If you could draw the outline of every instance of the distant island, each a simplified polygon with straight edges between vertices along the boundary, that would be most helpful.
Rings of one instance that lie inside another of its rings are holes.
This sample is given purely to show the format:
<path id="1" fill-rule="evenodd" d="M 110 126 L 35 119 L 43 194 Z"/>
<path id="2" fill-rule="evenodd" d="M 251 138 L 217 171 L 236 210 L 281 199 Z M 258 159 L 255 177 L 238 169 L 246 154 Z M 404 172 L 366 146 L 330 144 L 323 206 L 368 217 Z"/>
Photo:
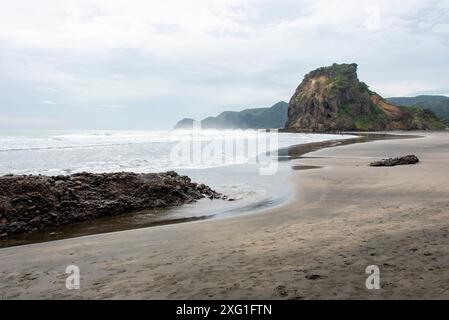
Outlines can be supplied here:
<path id="1" fill-rule="evenodd" d="M 397 97 L 384 99 L 378 94 L 370 90 L 366 84 L 358 80 L 357 71 L 357 64 L 335 64 L 329 67 L 320 68 L 307 74 L 288 104 L 282 101 L 269 108 L 246 109 L 240 112 L 226 111 L 215 117 L 209 117 L 201 121 L 201 128 L 206 129 L 282 129 L 317 132 L 324 131 L 344 131 L 409 130 L 441 130 L 449 125 L 449 97 L 441 96 L 424 95 L 415 97 Z M 185 118 L 177 123 L 174 129 L 191 129 L 195 120 L 190 118 Z"/>

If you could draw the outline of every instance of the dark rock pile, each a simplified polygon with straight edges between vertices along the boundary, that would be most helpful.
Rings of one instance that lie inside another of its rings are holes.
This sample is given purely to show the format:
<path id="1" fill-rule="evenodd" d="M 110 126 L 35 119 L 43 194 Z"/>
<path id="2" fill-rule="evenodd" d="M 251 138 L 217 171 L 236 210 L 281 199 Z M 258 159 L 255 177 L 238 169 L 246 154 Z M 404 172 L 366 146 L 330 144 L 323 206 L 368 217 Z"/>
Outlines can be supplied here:
<path id="1" fill-rule="evenodd" d="M 375 167 L 383 167 L 387 166 L 388 167 L 400 165 L 408 165 L 415 164 L 419 162 L 419 159 L 414 155 L 407 155 L 407 156 L 396 158 L 385 159 L 371 163 L 370 166 Z"/>
<path id="2" fill-rule="evenodd" d="M 8 235 L 41 230 L 52 226 L 56 226 L 147 209 L 172 207 L 194 202 L 202 198 L 218 199 L 222 196 L 204 184 L 193 183 L 189 177 L 179 175 L 175 172 L 153 174 L 115 173 L 100 174 L 82 173 L 66 176 L 19 176 L 11 175 L 0 177 L 0 238 Z"/>

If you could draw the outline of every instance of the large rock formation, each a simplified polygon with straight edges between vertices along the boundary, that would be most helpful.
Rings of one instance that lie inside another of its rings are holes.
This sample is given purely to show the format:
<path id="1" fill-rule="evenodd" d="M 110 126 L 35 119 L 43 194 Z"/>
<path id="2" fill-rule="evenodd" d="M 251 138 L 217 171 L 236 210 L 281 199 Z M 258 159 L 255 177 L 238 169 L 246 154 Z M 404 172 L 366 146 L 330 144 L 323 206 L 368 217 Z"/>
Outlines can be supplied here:
<path id="1" fill-rule="evenodd" d="M 174 172 L 156 174 L 112 173 L 99 174 L 83 173 L 66 176 L 49 177 L 45 176 L 17 176 L 13 175 L 0 177 L 0 238 L 8 235 L 45 229 L 49 227 L 56 226 L 141 210 L 177 206 L 206 197 L 213 199 L 221 198 L 221 195 L 204 185 L 191 182 L 190 178 L 186 176 L 181 176 Z"/>
<path id="2" fill-rule="evenodd" d="M 365 83 L 359 81 L 357 74 L 357 64 L 335 64 L 329 67 L 320 68 L 307 74 L 291 99 L 289 105 L 286 129 L 305 131 L 333 131 L 352 130 L 369 131 L 392 130 L 433 130 L 444 129 L 443 125 L 433 112 L 416 108 L 412 109 L 393 105 L 389 103 L 379 95 L 371 91 Z"/>
<path id="3" fill-rule="evenodd" d="M 276 129 L 283 128 L 287 119 L 287 114 L 288 104 L 285 102 L 279 102 L 269 108 L 264 108 L 246 109 L 240 112 L 228 111 L 223 112 L 216 117 L 209 117 L 201 121 L 201 127 L 204 129 Z M 177 123 L 174 129 L 191 129 L 195 120 L 189 118 L 185 118 Z"/>

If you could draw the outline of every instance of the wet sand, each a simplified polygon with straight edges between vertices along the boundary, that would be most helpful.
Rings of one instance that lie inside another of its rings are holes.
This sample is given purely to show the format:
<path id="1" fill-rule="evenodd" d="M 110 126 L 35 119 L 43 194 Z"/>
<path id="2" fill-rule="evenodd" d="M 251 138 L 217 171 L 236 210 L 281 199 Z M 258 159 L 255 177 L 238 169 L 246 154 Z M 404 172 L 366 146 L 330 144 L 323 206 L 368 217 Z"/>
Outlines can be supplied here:
<path id="1" fill-rule="evenodd" d="M 449 169 L 449 133 L 419 133 L 426 137 L 403 140 L 388 140 L 342 146 L 315 151 L 291 163 L 296 166 L 317 166 L 322 168 L 292 172 L 291 181 L 295 188 L 295 197 L 284 205 L 255 214 L 229 218 L 154 227 L 9 248 L 0 249 L 0 298 L 63 298 L 106 299 L 115 298 L 176 299 L 210 298 L 223 299 L 402 299 L 449 299 Z M 378 158 L 398 156 L 415 153 L 422 161 L 418 165 L 389 168 L 370 168 L 369 162 Z M 65 287 L 65 267 L 71 264 L 79 265 L 81 273 L 81 289 L 69 291 Z M 373 291 L 365 289 L 365 268 L 369 265 L 379 265 L 382 289 Z"/>

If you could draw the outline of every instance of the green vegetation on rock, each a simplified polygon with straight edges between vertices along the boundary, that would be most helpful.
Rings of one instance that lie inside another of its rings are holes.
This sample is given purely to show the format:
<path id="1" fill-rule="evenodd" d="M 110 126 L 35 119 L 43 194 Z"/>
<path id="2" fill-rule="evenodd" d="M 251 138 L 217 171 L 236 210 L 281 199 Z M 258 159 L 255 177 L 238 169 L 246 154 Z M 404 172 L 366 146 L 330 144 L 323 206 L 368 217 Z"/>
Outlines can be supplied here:
<path id="1" fill-rule="evenodd" d="M 439 117 L 431 110 L 427 109 L 423 109 L 416 107 L 402 107 L 402 111 L 403 110 L 407 112 L 407 117 L 405 117 L 404 121 L 408 127 L 412 130 L 424 130 L 427 128 L 423 127 L 424 122 L 425 126 L 434 128 L 436 130 L 441 130 L 446 127 L 441 121 Z"/>
<path id="2" fill-rule="evenodd" d="M 438 130 L 444 128 L 439 119 L 434 115 L 420 109 L 416 110 L 405 109 L 391 104 L 371 90 L 366 83 L 359 81 L 357 74 L 357 64 L 333 64 L 332 66 L 319 68 L 307 74 L 290 101 L 286 128 L 303 131 L 335 131 L 354 130 L 363 131 L 398 130 Z"/>
<path id="3" fill-rule="evenodd" d="M 387 101 L 391 103 L 395 104 L 399 106 L 410 107 L 416 107 L 424 109 L 433 111 L 435 115 L 439 117 L 446 126 L 449 126 L 449 97 L 445 96 L 433 95 L 420 95 L 422 96 L 410 97 L 400 97 L 388 98 Z"/>

